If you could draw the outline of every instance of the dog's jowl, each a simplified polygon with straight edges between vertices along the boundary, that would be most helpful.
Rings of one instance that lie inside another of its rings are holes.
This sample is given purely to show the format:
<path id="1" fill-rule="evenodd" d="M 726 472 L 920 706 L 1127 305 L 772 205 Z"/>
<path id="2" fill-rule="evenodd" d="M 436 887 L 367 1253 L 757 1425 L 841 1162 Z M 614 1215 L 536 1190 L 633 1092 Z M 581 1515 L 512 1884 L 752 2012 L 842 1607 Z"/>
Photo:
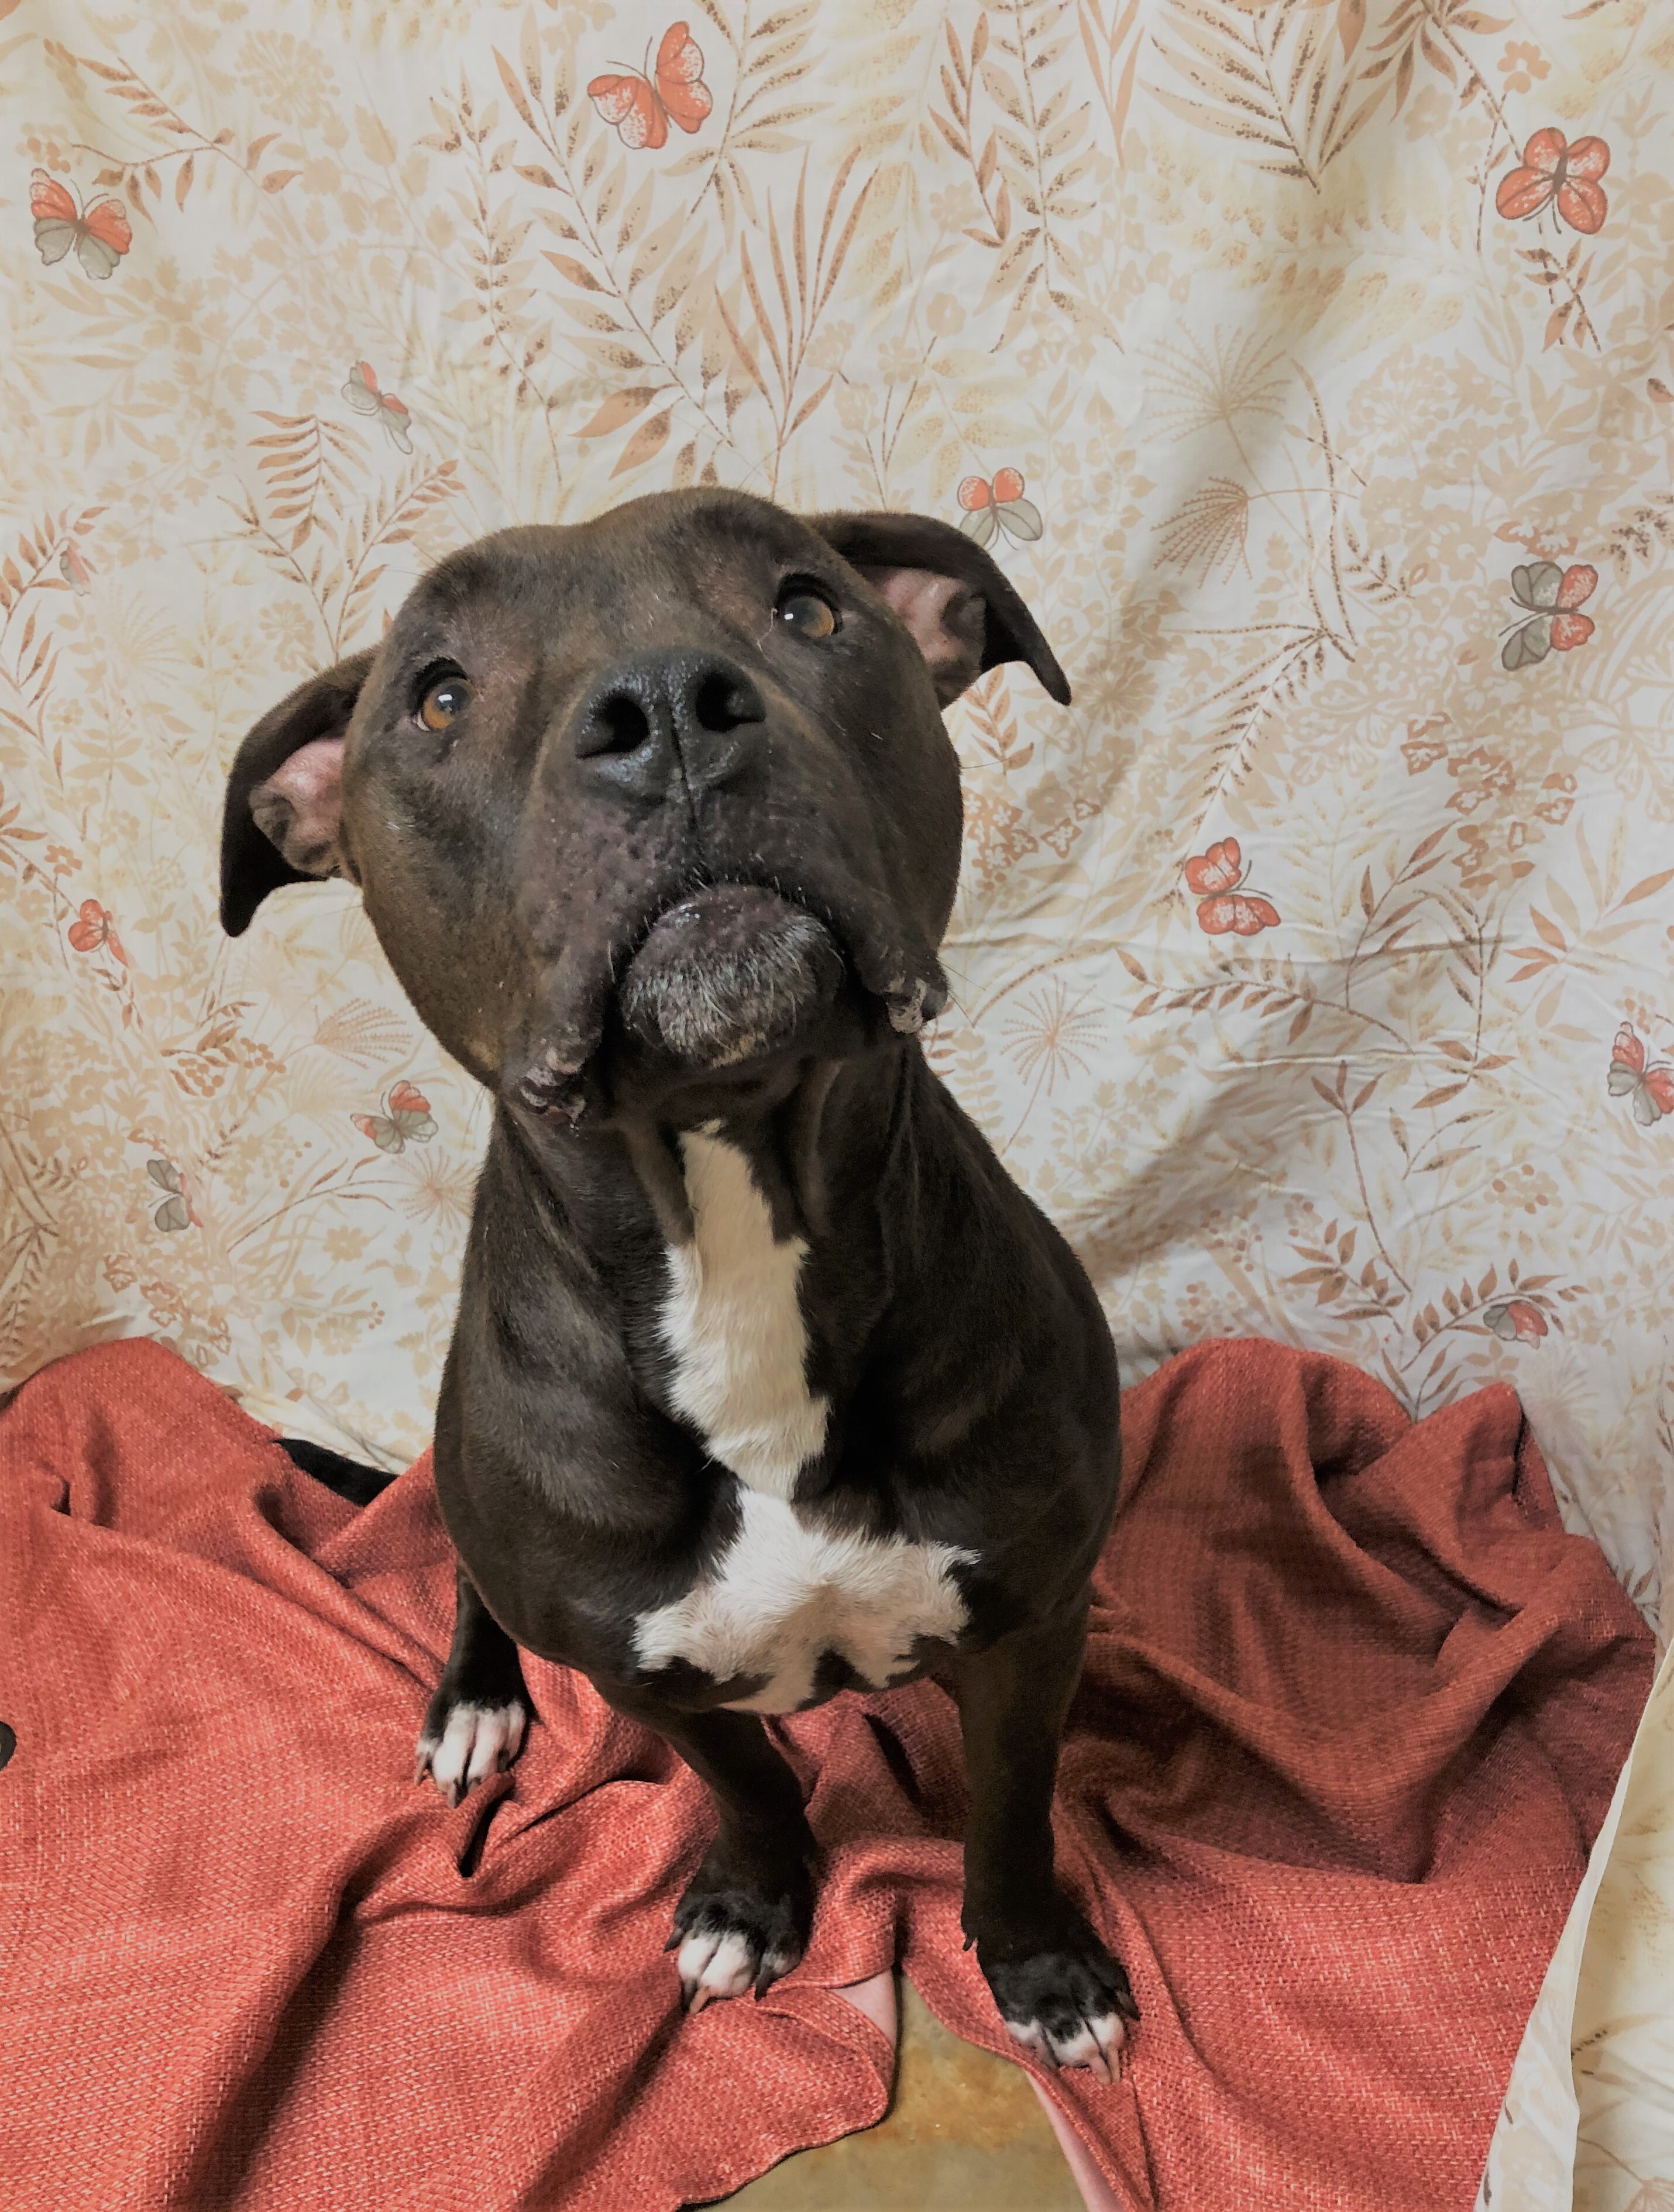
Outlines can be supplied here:
<path id="1" fill-rule="evenodd" d="M 906 514 L 796 517 L 744 495 L 696 489 L 640 500 L 579 527 L 507 531 L 448 557 L 411 594 L 380 644 L 303 684 L 251 731 L 231 771 L 222 842 L 222 920 L 234 935 L 281 884 L 348 876 L 424 1024 L 497 1101 L 436 1419 L 436 1492 L 460 1559 L 454 1644 L 419 1737 L 418 1765 L 451 1800 L 516 1755 L 532 1717 L 517 1649 L 583 1670 L 609 1702 L 662 1732 L 710 1788 L 718 1832 L 674 1914 L 675 1964 L 690 2007 L 767 1985 L 800 1958 L 813 1923 L 814 1843 L 794 1780 L 758 1717 L 936 1674 L 959 1702 L 969 1789 L 963 1924 L 1010 2032 L 1045 2061 L 1111 2073 L 1137 2014 L 1123 1971 L 1054 1881 L 1050 1808 L 1061 1729 L 1080 1667 L 1092 1571 L 1114 1506 L 1119 1465 L 1116 1363 L 1101 1311 L 1078 1262 L 927 1066 L 916 1035 L 947 996 L 938 951 L 954 896 L 961 836 L 959 772 L 940 709 L 987 668 L 1020 660 L 1061 702 L 1068 690 L 1044 636 L 998 568 L 953 527 Z"/>

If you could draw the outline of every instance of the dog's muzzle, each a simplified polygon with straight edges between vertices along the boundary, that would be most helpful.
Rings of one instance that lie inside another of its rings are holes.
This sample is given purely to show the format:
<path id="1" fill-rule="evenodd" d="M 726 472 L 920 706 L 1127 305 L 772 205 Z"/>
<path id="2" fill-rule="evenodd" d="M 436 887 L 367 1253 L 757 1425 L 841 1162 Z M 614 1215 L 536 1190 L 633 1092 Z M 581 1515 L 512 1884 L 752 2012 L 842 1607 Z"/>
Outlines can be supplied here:
<path id="1" fill-rule="evenodd" d="M 769 889 L 721 884 L 683 900 L 660 917 L 624 973 L 617 997 L 624 1029 L 638 1042 L 691 1068 L 717 1069 L 755 1059 L 790 1045 L 812 1017 L 830 1005 L 843 983 L 845 962 L 831 934 L 815 916 Z"/>

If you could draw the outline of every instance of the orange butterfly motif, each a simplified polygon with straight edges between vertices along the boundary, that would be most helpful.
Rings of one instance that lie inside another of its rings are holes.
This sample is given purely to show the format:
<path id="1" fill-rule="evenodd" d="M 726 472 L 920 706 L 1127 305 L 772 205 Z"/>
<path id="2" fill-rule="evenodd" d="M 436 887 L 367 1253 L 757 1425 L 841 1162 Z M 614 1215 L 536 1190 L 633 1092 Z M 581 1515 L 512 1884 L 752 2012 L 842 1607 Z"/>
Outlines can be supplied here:
<path id="1" fill-rule="evenodd" d="M 364 361 L 355 362 L 341 392 L 344 398 L 356 412 L 375 416 L 399 450 L 408 454 L 413 450 L 410 435 L 410 410 L 401 399 L 380 389 L 374 371 Z"/>
<path id="2" fill-rule="evenodd" d="M 684 132 L 693 134 L 711 112 L 714 98 L 703 80 L 703 58 L 684 20 L 671 25 L 660 40 L 654 63 L 642 71 L 624 68 L 619 73 L 604 73 L 587 82 L 587 91 L 600 117 L 615 128 L 623 144 L 630 149 L 658 149 L 666 143 L 671 118 Z"/>
<path id="3" fill-rule="evenodd" d="M 1527 1299 L 1515 1298 L 1483 1308 L 1481 1319 L 1491 1332 L 1504 1340 L 1536 1344 L 1550 1334 L 1548 1322 L 1539 1308 Z"/>
<path id="4" fill-rule="evenodd" d="M 1591 597 L 1598 582 L 1598 571 L 1590 564 L 1580 563 L 1563 568 L 1554 562 L 1542 562 L 1514 568 L 1511 580 L 1513 599 L 1528 615 L 1518 617 L 1501 653 L 1501 664 L 1509 672 L 1541 661 L 1550 649 L 1566 653 L 1586 642 L 1596 627 L 1592 617 L 1574 611 Z"/>
<path id="5" fill-rule="evenodd" d="M 95 899 L 88 899 L 81 903 L 78 921 L 70 926 L 68 933 L 70 944 L 77 952 L 88 953 L 106 945 L 117 959 L 125 966 L 126 957 L 114 929 L 113 915 Z"/>
<path id="6" fill-rule="evenodd" d="M 1234 933 L 1246 937 L 1281 922 L 1278 910 L 1268 898 L 1247 888 L 1240 847 L 1236 838 L 1227 838 L 1211 845 L 1204 854 L 1187 859 L 1184 871 L 1189 889 L 1198 898 L 1197 918 L 1200 927 L 1210 934 Z"/>
<path id="7" fill-rule="evenodd" d="M 1015 468 L 1002 467 L 990 482 L 973 474 L 958 485 L 956 497 L 965 514 L 959 527 L 981 547 L 987 547 L 1001 528 L 1017 542 L 1032 543 L 1040 539 L 1044 526 L 1038 507 L 1022 496 L 1026 480 Z"/>
<path id="8" fill-rule="evenodd" d="M 1634 1118 L 1646 1127 L 1674 1113 L 1674 1066 L 1665 1061 L 1647 1064 L 1647 1046 L 1630 1023 L 1622 1022 L 1615 1036 L 1607 1087 L 1611 1097 L 1632 1096 Z"/>
<path id="9" fill-rule="evenodd" d="M 1533 134 L 1524 149 L 1522 164 L 1506 173 L 1496 190 L 1495 204 L 1499 215 L 1509 220 L 1523 220 L 1536 215 L 1554 201 L 1560 218 L 1574 230 L 1588 236 L 1598 233 L 1606 219 L 1609 202 L 1598 181 L 1609 168 L 1610 155 L 1607 143 L 1594 136 L 1568 143 L 1561 131 L 1549 126 Z"/>
<path id="10" fill-rule="evenodd" d="M 427 1143 L 435 1136 L 437 1126 L 432 1116 L 429 1101 L 412 1084 L 404 1080 L 393 1088 L 384 1101 L 387 1112 L 374 1115 L 356 1114 L 350 1117 L 356 1127 L 382 1151 L 399 1154 L 409 1141 Z"/>
<path id="11" fill-rule="evenodd" d="M 34 240 L 44 263 L 50 267 L 65 258 L 73 247 L 86 275 L 97 281 L 107 281 L 132 245 L 132 232 L 123 203 L 111 196 L 101 197 L 82 208 L 72 191 L 41 167 L 32 172 L 30 203 Z"/>

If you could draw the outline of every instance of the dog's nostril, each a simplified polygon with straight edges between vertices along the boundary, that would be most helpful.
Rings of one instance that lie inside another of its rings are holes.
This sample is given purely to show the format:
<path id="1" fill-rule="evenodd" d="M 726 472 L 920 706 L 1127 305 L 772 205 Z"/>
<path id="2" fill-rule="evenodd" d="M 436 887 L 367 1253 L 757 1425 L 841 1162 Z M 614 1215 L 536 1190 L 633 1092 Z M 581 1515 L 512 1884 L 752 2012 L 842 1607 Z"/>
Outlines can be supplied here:
<path id="1" fill-rule="evenodd" d="M 576 758 L 597 762 L 597 773 L 621 787 L 655 797 L 674 776 L 696 775 L 710 783 L 738 765 L 740 726 L 765 722 L 767 711 L 763 697 L 744 671 L 716 655 L 660 652 L 637 655 L 611 670 L 585 699 L 573 727 L 572 745 Z"/>
<path id="2" fill-rule="evenodd" d="M 726 733 L 744 722 L 761 720 L 760 707 L 750 690 L 735 678 L 717 672 L 703 677 L 692 699 L 692 711 L 699 726 L 713 733 Z"/>
<path id="3" fill-rule="evenodd" d="M 615 751 L 631 751 L 645 742 L 650 733 L 650 720 L 642 707 L 631 697 L 619 692 L 599 702 L 593 718 L 596 726 L 607 741 L 602 749 Z"/>

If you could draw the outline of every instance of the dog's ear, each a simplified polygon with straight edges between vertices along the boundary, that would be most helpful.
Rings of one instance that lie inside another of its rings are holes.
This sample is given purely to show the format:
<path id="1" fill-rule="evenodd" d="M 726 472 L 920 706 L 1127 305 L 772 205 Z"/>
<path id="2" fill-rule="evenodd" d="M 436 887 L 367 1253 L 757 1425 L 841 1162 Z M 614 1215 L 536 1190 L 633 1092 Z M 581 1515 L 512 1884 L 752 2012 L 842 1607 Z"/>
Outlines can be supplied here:
<path id="1" fill-rule="evenodd" d="M 325 878 L 345 872 L 339 842 L 342 765 L 345 731 L 374 655 L 370 649 L 352 656 L 299 686 L 255 725 L 241 744 L 230 771 L 223 817 L 221 855 L 221 912 L 223 928 L 230 937 L 243 933 L 265 896 L 285 884 Z"/>
<path id="2" fill-rule="evenodd" d="M 812 526 L 882 595 L 901 617 L 923 654 L 941 704 L 947 706 L 987 669 L 1003 662 L 1026 661 L 1053 700 L 1067 705 L 1072 694 L 1063 672 L 1023 600 L 993 559 L 954 526 L 940 520 L 908 514 L 866 513 L 813 517 Z"/>

